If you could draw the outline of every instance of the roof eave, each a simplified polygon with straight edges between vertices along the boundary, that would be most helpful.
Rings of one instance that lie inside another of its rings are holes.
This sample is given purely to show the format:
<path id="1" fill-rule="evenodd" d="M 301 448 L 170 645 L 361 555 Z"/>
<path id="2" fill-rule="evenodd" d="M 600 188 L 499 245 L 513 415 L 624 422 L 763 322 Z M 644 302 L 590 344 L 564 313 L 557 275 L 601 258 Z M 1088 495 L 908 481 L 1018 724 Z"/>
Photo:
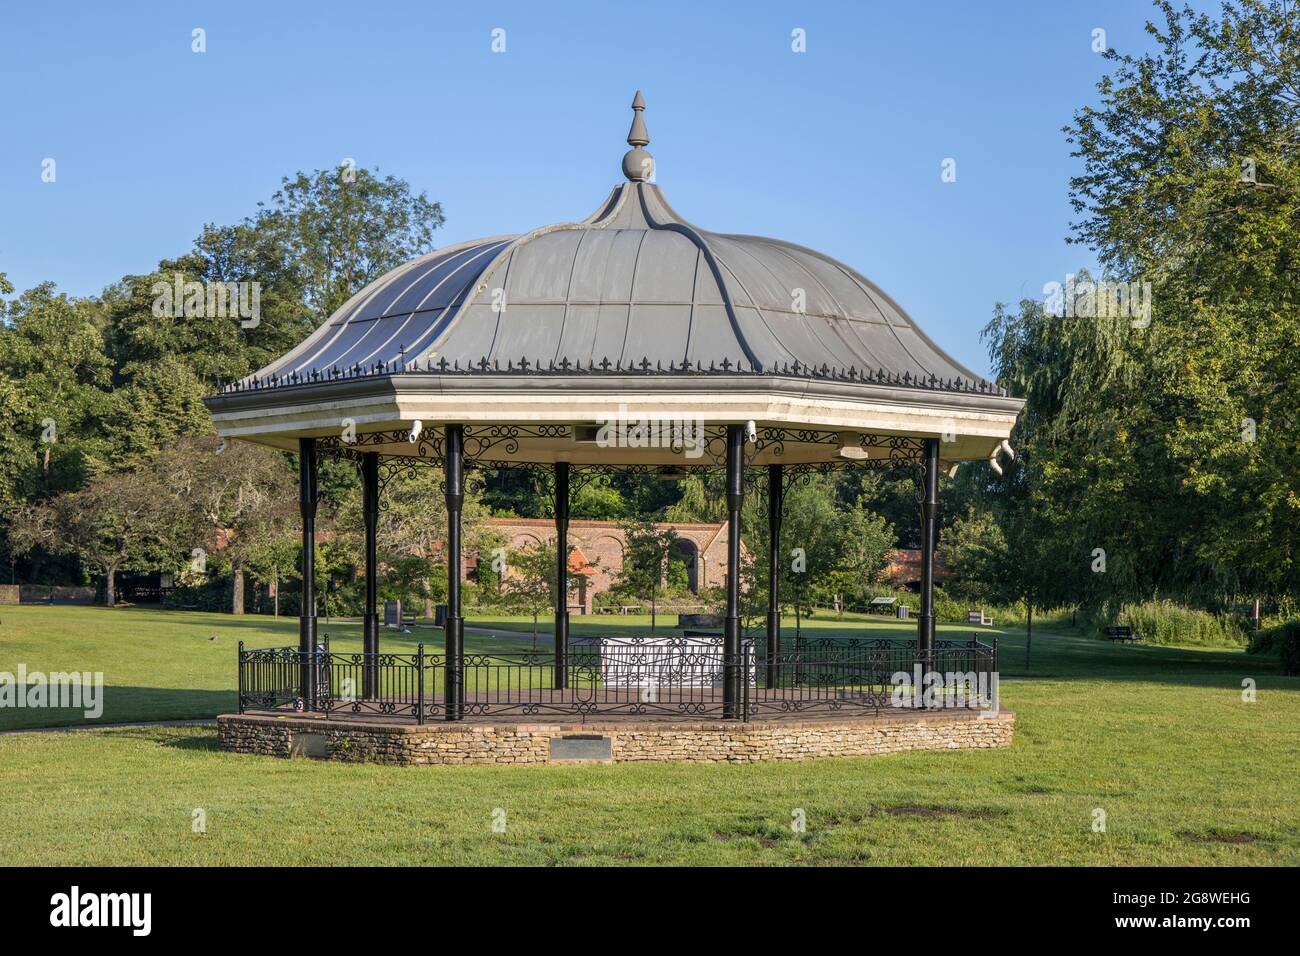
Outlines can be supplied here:
<path id="1" fill-rule="evenodd" d="M 875 404 L 881 402 L 927 408 L 976 410 L 1017 415 L 1026 401 L 1010 396 L 966 390 L 952 390 L 784 375 L 707 373 L 691 374 L 600 373 L 576 375 L 478 372 L 445 375 L 422 373 L 403 373 L 348 380 L 314 382 L 241 392 L 225 392 L 203 399 L 211 413 L 249 411 L 369 398 L 427 394 L 510 394 L 557 391 L 578 396 L 619 396 L 650 391 L 674 394 L 713 392 L 790 395 L 805 398 L 823 397 Z"/>

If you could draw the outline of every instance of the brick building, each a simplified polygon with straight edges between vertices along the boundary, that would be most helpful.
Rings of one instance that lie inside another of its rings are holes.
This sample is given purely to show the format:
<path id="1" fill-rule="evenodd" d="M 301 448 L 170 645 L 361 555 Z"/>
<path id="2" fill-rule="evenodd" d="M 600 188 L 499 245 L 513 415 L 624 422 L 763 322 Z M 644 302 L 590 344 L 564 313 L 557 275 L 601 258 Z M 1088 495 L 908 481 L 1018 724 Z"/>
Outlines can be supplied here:
<path id="1" fill-rule="evenodd" d="M 586 587 L 579 591 L 575 609 L 582 613 L 591 613 L 594 596 L 610 589 L 622 569 L 626 542 L 623 530 L 616 521 L 570 520 L 569 539 L 572 550 L 569 563 L 571 573 L 587 575 Z M 675 553 L 681 557 L 686 565 L 690 590 L 696 594 L 703 588 L 720 588 L 724 586 L 727 567 L 727 525 L 726 521 L 719 523 L 660 523 L 655 526 L 661 530 L 672 528 L 676 533 Z M 488 525 L 505 537 L 507 550 L 521 550 L 547 543 L 555 543 L 554 520 L 500 517 L 488 520 Z M 467 569 L 476 567 L 478 557 L 472 556 L 467 559 Z M 747 553 L 742 541 L 742 554 Z"/>
<path id="2" fill-rule="evenodd" d="M 887 562 L 884 574 L 886 581 L 894 587 L 919 594 L 922 579 L 921 560 L 921 553 L 919 549 L 895 549 L 886 553 L 885 557 Z M 940 552 L 935 551 L 934 573 L 936 583 L 941 583 L 950 576 L 950 568 L 943 560 Z"/>

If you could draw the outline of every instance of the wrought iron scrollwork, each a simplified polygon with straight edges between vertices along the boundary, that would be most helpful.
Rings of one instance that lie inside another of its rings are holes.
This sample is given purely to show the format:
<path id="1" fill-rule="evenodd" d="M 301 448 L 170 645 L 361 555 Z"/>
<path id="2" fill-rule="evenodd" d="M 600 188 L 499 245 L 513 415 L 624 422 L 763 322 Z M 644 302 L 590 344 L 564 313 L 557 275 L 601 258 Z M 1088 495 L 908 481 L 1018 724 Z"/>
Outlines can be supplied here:
<path id="1" fill-rule="evenodd" d="M 880 468 L 898 468 L 923 463 L 924 459 L 924 440 L 905 436 L 883 436 L 864 433 L 857 435 L 862 448 L 885 449 L 889 452 L 886 458 L 878 460 L 885 462 Z"/>
<path id="2" fill-rule="evenodd" d="M 995 703 L 997 642 L 941 638 L 930 651 L 920 652 L 912 639 L 840 638 L 794 640 L 793 649 L 760 658 L 755 641 L 743 640 L 739 655 L 728 655 L 720 637 L 660 638 L 576 638 L 568 652 L 566 684 L 555 682 L 556 661 L 551 651 L 513 654 L 467 653 L 456 664 L 463 678 L 465 716 L 565 716 L 630 715 L 665 718 L 725 715 L 723 688 L 727 667 L 741 668 L 745 716 L 832 712 L 882 712 L 911 705 L 895 700 L 893 675 L 922 665 L 924 670 L 965 676 L 945 687 L 943 706 L 982 709 Z M 447 657 L 425 654 L 421 644 L 415 654 L 336 652 L 322 646 L 311 658 L 294 648 L 239 649 L 239 708 L 287 715 L 301 708 L 300 685 L 304 678 L 314 681 L 317 713 L 327 718 L 338 713 L 369 714 L 419 723 L 446 712 Z M 370 674 L 373 690 L 357 694 Z M 309 661 L 311 678 L 302 676 Z"/>
<path id="3" fill-rule="evenodd" d="M 440 433 L 434 430 L 395 429 L 382 431 L 359 433 L 350 439 L 342 435 L 324 437 L 316 439 L 317 454 L 337 460 L 344 459 L 360 461 L 360 456 L 368 452 L 376 452 L 385 447 L 406 444 L 412 452 L 408 454 L 380 453 L 384 461 L 407 463 L 411 465 L 427 464 L 441 465 L 444 457 L 443 439 Z"/>
<path id="4" fill-rule="evenodd" d="M 365 452 L 380 453 L 380 492 L 395 478 L 413 478 L 418 467 L 444 465 L 444 437 L 438 429 L 396 429 L 361 433 L 349 440 L 341 436 L 327 436 L 315 440 L 319 460 L 348 461 L 358 467 Z M 518 454 L 523 439 L 564 439 L 572 436 L 572 426 L 556 424 L 516 425 L 465 425 L 464 440 L 465 467 L 527 473 L 539 491 L 555 505 L 554 465 L 546 463 L 484 458 L 490 451 L 508 456 Z M 817 475 L 829 475 L 846 468 L 881 470 L 912 469 L 919 480 L 924 460 L 924 440 L 913 437 L 854 433 L 858 447 L 868 451 L 868 458 L 839 458 L 828 461 L 784 463 L 781 493 L 783 503 L 792 487 Z M 710 472 L 725 465 L 727 427 L 707 426 L 701 440 L 701 460 L 685 460 L 668 465 L 636 463 L 574 464 L 570 466 L 570 502 L 588 485 L 607 483 L 614 474 L 661 475 L 665 469 L 691 474 Z M 764 494 L 767 490 L 762 466 L 754 463 L 761 454 L 779 462 L 794 445 L 839 447 L 843 432 L 768 426 L 759 429 L 755 441 L 745 443 L 744 482 L 751 493 Z M 684 434 L 674 431 L 671 449 L 685 452 Z M 410 454 L 391 454 L 393 447 L 410 448 Z M 381 492 L 381 510 L 388 510 Z"/>
<path id="5" fill-rule="evenodd" d="M 563 439 L 571 436 L 570 426 L 549 424 L 533 425 L 507 425 L 466 425 L 464 431 L 464 453 L 466 467 L 472 467 L 480 463 L 482 458 L 489 450 L 499 449 L 508 455 L 518 454 L 520 438 L 549 439 Z M 496 463 L 481 463 L 492 466 Z"/>

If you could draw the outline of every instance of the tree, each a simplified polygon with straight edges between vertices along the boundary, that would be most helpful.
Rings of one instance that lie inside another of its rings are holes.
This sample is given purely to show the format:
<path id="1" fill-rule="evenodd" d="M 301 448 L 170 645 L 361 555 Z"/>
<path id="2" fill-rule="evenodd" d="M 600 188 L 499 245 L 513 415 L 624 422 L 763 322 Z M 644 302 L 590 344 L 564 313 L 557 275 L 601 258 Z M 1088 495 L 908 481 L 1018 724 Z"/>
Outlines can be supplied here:
<path id="1" fill-rule="evenodd" d="M 508 557 L 508 572 L 502 582 L 508 605 L 518 612 L 531 614 L 533 621 L 533 644 L 535 650 L 537 644 L 539 615 L 555 605 L 556 579 L 556 549 L 553 543 L 549 542 L 509 552 Z"/>
<path id="2" fill-rule="evenodd" d="M 176 524 L 177 516 L 168 499 L 138 474 L 117 473 L 98 476 L 79 491 L 64 493 L 22 516 L 24 524 L 15 540 L 30 543 L 39 526 L 42 535 L 52 532 L 54 548 L 75 554 L 86 564 L 98 571 L 104 580 L 105 604 L 111 607 L 116 604 L 116 574 L 123 569 L 149 567 L 161 562 L 175 562 L 177 542 L 166 535 Z"/>
<path id="3" fill-rule="evenodd" d="M 245 442 L 224 442 L 212 437 L 176 440 L 153 464 L 163 486 L 171 490 L 179 509 L 186 509 L 205 549 L 217 550 L 230 562 L 232 582 L 231 610 L 235 615 L 244 613 L 244 574 L 250 562 L 270 562 L 279 573 L 280 542 L 292 541 L 299 518 L 295 487 L 283 454 Z"/>
<path id="4" fill-rule="evenodd" d="M 1079 110 L 1067 130 L 1084 170 L 1070 182 L 1077 240 L 1096 248 L 1104 266 L 1120 278 L 1151 283 L 1156 309 L 1151 326 L 1133 341 L 1142 387 L 1111 396 L 1110 407 L 1135 453 L 1126 463 L 1131 476 L 1098 496 L 1113 518 L 1112 527 L 1137 554 L 1135 573 L 1141 590 L 1162 589 L 1202 603 L 1244 591 L 1280 595 L 1300 590 L 1300 422 L 1294 399 L 1300 386 L 1300 283 L 1294 251 L 1300 246 L 1300 59 L 1296 54 L 1299 25 L 1292 0 L 1240 0 L 1212 15 L 1157 2 L 1160 22 L 1147 24 L 1158 50 L 1141 56 L 1107 54 L 1114 70 L 1099 83 L 1100 104 Z"/>
<path id="5" fill-rule="evenodd" d="M 47 502 L 22 502 L 10 513 L 8 532 L 9 547 L 13 555 L 29 555 L 35 553 L 53 554 L 63 550 L 61 533 L 56 521 L 56 514 Z"/>
<path id="6" fill-rule="evenodd" d="M 39 500 L 79 486 L 98 456 L 102 423 L 109 404 L 108 389 L 111 383 L 111 364 L 105 353 L 103 335 L 89 303 L 56 292 L 53 283 L 44 283 L 0 305 L 0 423 L 0 504 L 6 511 L 22 500 Z M 0 290 L 13 291 L 6 279 Z"/>
<path id="7" fill-rule="evenodd" d="M 795 605 L 797 625 L 815 603 L 847 593 L 862 594 L 883 565 L 884 553 L 893 545 L 893 535 L 883 519 L 855 505 L 847 509 L 836 504 L 834 476 L 814 475 L 789 487 L 783 502 L 779 587 L 784 600 Z M 756 502 L 747 539 L 753 542 L 756 569 L 768 568 L 765 502 Z M 765 596 L 765 587 L 755 589 Z"/>
<path id="8" fill-rule="evenodd" d="M 1170 563 L 1171 515 L 1160 507 L 1175 493 L 1168 470 L 1161 469 L 1150 425 L 1139 417 L 1148 400 L 1140 375 L 1139 342 L 1131 336 L 1128 322 L 1050 314 L 1041 303 L 1023 301 L 1015 314 L 999 306 L 984 332 L 999 382 L 1027 402 L 1010 439 L 1017 454 L 999 476 L 982 463 L 962 467 L 973 502 L 992 511 L 1014 556 L 1007 570 L 1017 576 L 1014 585 L 995 578 L 988 586 L 1000 589 L 1009 585 L 1031 610 L 1048 602 L 1090 603 L 1144 593 Z M 1100 547 L 1109 556 L 1104 578 L 1093 575 L 1093 552 Z"/>
<path id="9" fill-rule="evenodd" d="M 672 527 L 660 529 L 650 520 L 632 520 L 622 524 L 625 540 L 623 569 L 618 573 L 617 586 L 638 598 L 649 602 L 651 611 L 651 631 L 656 630 L 657 598 L 666 573 L 668 560 L 678 536 Z"/>
<path id="10" fill-rule="evenodd" d="M 299 564 L 301 549 L 295 516 L 287 516 L 287 526 L 281 530 L 271 522 L 261 522 L 246 530 L 243 544 L 245 566 L 254 580 L 273 589 L 274 595 L 273 612 L 278 618 L 279 608 L 280 586 L 283 581 L 300 577 Z M 284 510 L 296 512 L 294 502 L 288 502 Z"/>
<path id="11" fill-rule="evenodd" d="M 113 390 L 104 419 L 103 460 L 118 469 L 153 456 L 160 449 L 172 448 L 181 436 L 198 436 L 212 432 L 211 417 L 202 401 L 211 391 L 182 360 L 174 356 L 166 356 L 140 367 L 130 382 Z M 209 456 L 216 443 L 214 439 L 204 454 Z"/>
<path id="12" fill-rule="evenodd" d="M 447 516 L 440 469 L 417 466 L 397 472 L 383 487 L 377 532 L 380 563 L 398 576 L 409 594 L 424 602 L 423 617 L 432 618 L 434 600 L 441 594 L 439 579 L 445 577 Z M 465 550 L 478 549 L 485 526 L 486 514 L 481 502 L 482 482 L 476 475 L 467 476 L 462 514 L 462 534 Z M 339 540 L 356 554 L 362 553 L 364 529 L 360 493 L 347 495 L 340 503 L 334 525 Z"/>
<path id="13" fill-rule="evenodd" d="M 503 581 L 503 589 L 509 606 L 521 613 L 531 614 L 533 618 L 534 648 L 537 641 L 539 615 L 556 606 L 557 582 L 556 543 L 549 541 L 508 553 L 506 574 Z M 569 597 L 580 591 L 586 573 L 575 573 L 570 569 L 567 579 Z"/>
<path id="14" fill-rule="evenodd" d="M 220 382 L 248 375 L 290 349 L 362 287 L 396 267 L 431 250 L 433 231 L 444 222 L 440 205 L 397 178 L 359 170 L 301 172 L 283 179 L 281 187 L 258 213 L 233 226 L 206 225 L 189 253 L 161 262 L 153 273 L 127 276 L 103 292 L 103 308 L 118 386 L 130 388 L 156 363 L 170 361 L 187 367 L 206 395 Z M 229 283 L 246 283 L 245 291 L 256 294 L 256 310 L 229 308 L 217 294 Z M 192 300 L 185 283 L 197 283 Z M 184 294 L 178 299 L 172 292 L 179 286 Z"/>
<path id="15" fill-rule="evenodd" d="M 868 598 L 871 586 L 880 576 L 886 566 L 886 555 L 895 543 L 895 533 L 884 517 L 864 508 L 861 501 L 855 501 L 851 507 L 840 509 L 839 561 L 826 573 L 825 586 L 837 599 L 841 607 L 846 601 L 861 604 Z"/>
<path id="16" fill-rule="evenodd" d="M 266 254 L 286 270 L 294 270 L 306 304 L 319 321 L 325 319 L 355 293 L 390 270 L 432 250 L 434 230 L 444 222 L 441 204 L 429 200 L 424 192 L 413 194 L 407 183 L 390 175 L 381 179 L 376 171 L 346 167 L 334 170 L 318 170 L 285 178 L 267 206 L 245 224 L 249 239 L 268 242 L 274 249 Z"/>
<path id="17" fill-rule="evenodd" d="M 209 312 L 205 272 L 208 266 L 201 254 L 191 252 L 177 258 L 160 262 L 156 271 L 141 275 L 128 275 L 103 291 L 101 309 L 106 321 L 109 353 L 114 365 L 114 383 L 117 388 L 131 388 L 141 377 L 146 388 L 150 371 L 161 363 L 174 363 L 183 366 L 209 395 L 219 381 L 231 381 L 257 369 L 257 359 L 274 357 L 250 348 L 250 337 L 256 330 L 245 330 L 238 309 L 221 308 L 215 300 Z M 175 291 L 179 285 L 183 293 L 178 301 Z"/>

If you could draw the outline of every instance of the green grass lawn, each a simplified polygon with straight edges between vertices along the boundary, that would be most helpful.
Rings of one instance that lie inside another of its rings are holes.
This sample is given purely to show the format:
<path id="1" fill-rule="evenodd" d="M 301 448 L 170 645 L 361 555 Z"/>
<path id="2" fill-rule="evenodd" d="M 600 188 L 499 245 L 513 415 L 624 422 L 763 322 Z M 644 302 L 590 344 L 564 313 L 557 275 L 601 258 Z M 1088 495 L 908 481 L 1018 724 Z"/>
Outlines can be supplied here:
<path id="1" fill-rule="evenodd" d="M 1083 635 L 1036 633 L 1032 669 L 1023 670 L 1023 635 L 993 630 L 1000 638 L 1003 705 L 1018 712 L 1015 746 L 1009 750 L 917 754 L 747 766 L 657 765 L 396 768 L 222 754 L 211 727 L 164 727 L 0 736 L 0 834 L 10 863 L 123 864 L 319 863 L 680 864 L 1300 864 L 1300 783 L 1295 773 L 1300 727 L 1300 679 L 1279 677 L 1275 663 L 1235 652 L 1109 645 Z M 207 716 L 234 708 L 235 645 L 266 646 L 296 643 L 296 621 L 132 609 L 9 607 L 0 609 L 0 670 L 103 670 L 108 691 L 102 722 Z M 912 634 L 895 622 L 816 620 L 808 633 Z M 0 727 L 78 721 L 78 714 L 0 709 Z M 645 628 L 649 618 L 576 618 L 576 635 Z M 468 649 L 498 652 L 531 648 L 531 634 L 519 638 L 466 635 Z M 411 649 L 421 637 L 433 651 L 442 632 L 418 629 L 414 635 L 383 634 L 384 647 Z M 338 649 L 360 646 L 357 625 L 323 624 Z M 532 620 L 483 618 L 469 623 L 530 631 Z M 1240 684 L 1246 676 L 1258 682 L 1258 702 L 1243 703 Z M 191 832 L 192 813 L 203 809 L 208 832 Z M 506 832 L 492 832 L 492 812 L 506 810 Z M 1106 833 L 1092 831 L 1095 809 L 1106 811 Z M 791 831 L 794 811 L 806 814 L 806 833 Z M 966 636 L 972 628 L 953 625 L 941 631 Z"/>

